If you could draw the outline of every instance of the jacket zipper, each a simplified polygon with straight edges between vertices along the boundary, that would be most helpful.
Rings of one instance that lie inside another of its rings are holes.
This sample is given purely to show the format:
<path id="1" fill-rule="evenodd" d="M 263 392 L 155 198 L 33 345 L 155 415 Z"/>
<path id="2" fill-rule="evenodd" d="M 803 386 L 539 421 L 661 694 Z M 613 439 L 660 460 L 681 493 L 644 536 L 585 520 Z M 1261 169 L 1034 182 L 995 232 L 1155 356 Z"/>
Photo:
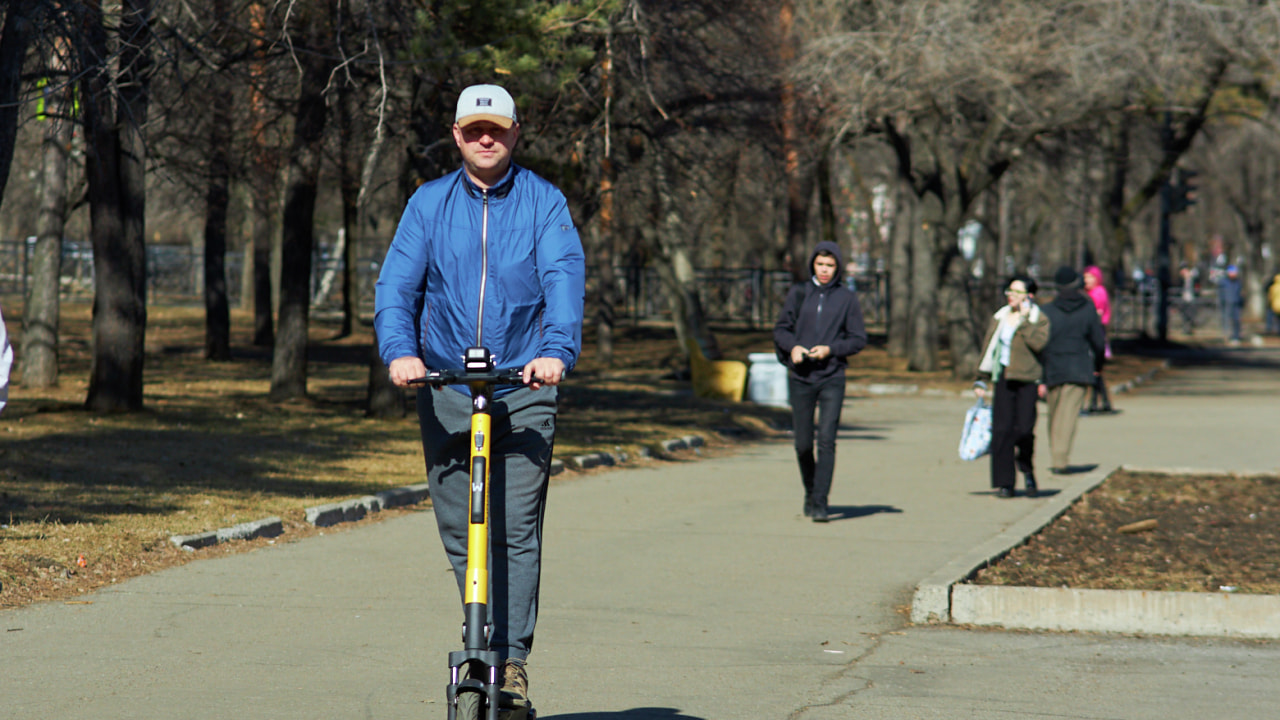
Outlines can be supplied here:
<path id="1" fill-rule="evenodd" d="M 486 291 L 488 258 L 487 257 L 487 242 L 489 218 L 489 193 L 486 189 L 481 191 L 483 199 L 482 224 L 482 275 L 480 284 L 479 303 L 477 318 L 477 329 L 475 346 L 479 347 L 483 346 L 482 337 L 484 309 Z"/>

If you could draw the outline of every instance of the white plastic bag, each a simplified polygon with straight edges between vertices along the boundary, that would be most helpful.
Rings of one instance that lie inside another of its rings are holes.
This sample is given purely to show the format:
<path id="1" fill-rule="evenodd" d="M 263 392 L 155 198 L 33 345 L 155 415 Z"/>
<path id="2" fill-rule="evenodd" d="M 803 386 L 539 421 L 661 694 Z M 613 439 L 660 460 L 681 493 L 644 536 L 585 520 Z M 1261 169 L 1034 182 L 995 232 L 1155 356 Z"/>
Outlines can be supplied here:
<path id="1" fill-rule="evenodd" d="M 992 410 L 979 399 L 966 413 L 958 451 L 960 459 L 967 461 L 972 461 L 988 453 L 990 449 L 992 421 Z"/>

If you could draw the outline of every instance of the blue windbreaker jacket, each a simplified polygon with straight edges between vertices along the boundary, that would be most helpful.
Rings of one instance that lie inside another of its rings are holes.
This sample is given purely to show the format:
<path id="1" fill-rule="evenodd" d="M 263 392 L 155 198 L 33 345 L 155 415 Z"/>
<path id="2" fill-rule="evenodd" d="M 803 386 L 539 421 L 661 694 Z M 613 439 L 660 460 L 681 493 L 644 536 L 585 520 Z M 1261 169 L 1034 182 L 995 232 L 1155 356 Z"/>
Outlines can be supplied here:
<path id="1" fill-rule="evenodd" d="M 513 164 L 506 177 L 489 190 L 480 190 L 461 169 L 420 187 L 409 200 L 377 280 L 374 323 L 384 363 L 406 356 L 420 356 L 429 369 L 461 368 L 465 348 L 480 345 L 491 350 L 497 368 L 522 366 L 537 357 L 556 357 L 572 370 L 581 349 L 586 259 L 563 193 L 538 175 Z"/>

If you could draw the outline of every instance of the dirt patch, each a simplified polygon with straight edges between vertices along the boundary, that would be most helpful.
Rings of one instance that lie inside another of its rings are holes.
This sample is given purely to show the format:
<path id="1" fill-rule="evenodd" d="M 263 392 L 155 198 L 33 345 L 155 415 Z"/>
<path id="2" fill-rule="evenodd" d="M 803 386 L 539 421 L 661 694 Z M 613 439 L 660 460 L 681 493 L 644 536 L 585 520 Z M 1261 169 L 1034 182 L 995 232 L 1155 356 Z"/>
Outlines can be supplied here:
<path id="1" fill-rule="evenodd" d="M 1256 476 L 1140 473 L 1119 471 L 1079 499 L 1068 511 L 997 563 L 979 572 L 973 582 L 978 584 L 1107 589 L 1280 594 L 1280 476 Z"/>

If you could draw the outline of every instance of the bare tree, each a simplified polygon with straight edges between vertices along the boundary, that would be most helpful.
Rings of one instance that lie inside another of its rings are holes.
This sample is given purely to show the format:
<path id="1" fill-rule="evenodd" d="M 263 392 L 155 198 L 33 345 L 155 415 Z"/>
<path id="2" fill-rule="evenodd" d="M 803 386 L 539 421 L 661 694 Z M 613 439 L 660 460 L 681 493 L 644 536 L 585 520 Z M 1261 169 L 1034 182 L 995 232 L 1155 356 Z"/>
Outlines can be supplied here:
<path id="1" fill-rule="evenodd" d="M 61 260 L 68 191 L 68 169 L 74 127 L 71 96 L 73 91 L 69 70 L 72 66 L 70 41 L 63 38 L 48 44 L 45 53 L 46 78 L 51 81 L 45 99 L 45 130 L 41 149 L 42 159 L 41 180 L 36 230 L 36 244 L 32 252 L 31 277 L 23 318 L 22 355 L 22 378 L 24 386 L 41 388 L 55 386 L 58 381 L 58 329 L 60 313 Z"/>
<path id="2" fill-rule="evenodd" d="M 326 93 L 334 66 L 334 53 L 328 41 L 332 34 L 335 8 L 327 0 L 309 8 L 298 8 L 311 11 L 287 28 L 291 35 L 291 44 L 300 50 L 295 55 L 298 71 L 298 91 L 294 116 L 294 134 L 285 169 L 285 196 L 282 220 L 280 283 L 278 315 L 279 325 L 273 352 L 270 397 L 278 401 L 304 397 L 306 393 L 311 270 L 314 245 L 314 216 L 327 117 Z"/>
<path id="3" fill-rule="evenodd" d="M 4 22 L 0 32 L 0 201 L 3 200 L 13 156 L 18 125 L 22 72 L 27 56 L 28 48 L 38 31 L 37 25 L 47 9 L 46 4 L 40 0 L 11 0 L 4 12 Z"/>
<path id="4" fill-rule="evenodd" d="M 144 336 L 146 324 L 145 281 L 145 163 L 147 151 L 144 132 L 147 119 L 150 63 L 150 0 L 123 0 L 118 25 L 118 45 L 113 49 L 108 42 L 108 21 L 99 2 L 87 2 L 88 39 L 82 51 L 82 66 L 89 70 L 82 87 L 88 152 L 87 167 L 94 261 L 93 356 L 86 407 L 97 412 L 133 411 L 143 407 Z"/>
<path id="5" fill-rule="evenodd" d="M 872 0 L 866 3 L 814 2 L 807 6 L 803 35 L 811 39 L 797 71 L 799 77 L 828 89 L 834 99 L 832 115 L 848 133 L 881 135 L 895 148 L 899 180 L 920 202 L 918 245 L 913 243 L 911 325 L 906 337 L 911 368 L 921 371 L 937 367 L 940 334 L 932 328 L 945 319 L 956 372 L 965 375 L 976 360 L 977 316 L 968 306 L 967 272 L 956 251 L 956 231 L 974 215 L 977 199 L 1044 137 L 1110 120 L 1120 128 L 1145 112 L 1149 126 L 1156 107 L 1175 97 L 1189 97 L 1193 110 L 1183 120 L 1165 158 L 1136 190 L 1113 174 L 1109 203 L 1116 232 L 1126 232 L 1134 213 L 1149 201 L 1176 159 L 1200 130 L 1199 110 L 1219 85 L 1227 49 L 1261 58 L 1256 48 L 1267 46 L 1265 32 L 1248 28 L 1248 18 L 1275 12 L 1244 5 L 1226 8 L 1193 2 L 1018 2 L 978 4 L 956 0 Z M 1106 244 L 1113 249 L 1125 243 L 1123 238 Z"/>

